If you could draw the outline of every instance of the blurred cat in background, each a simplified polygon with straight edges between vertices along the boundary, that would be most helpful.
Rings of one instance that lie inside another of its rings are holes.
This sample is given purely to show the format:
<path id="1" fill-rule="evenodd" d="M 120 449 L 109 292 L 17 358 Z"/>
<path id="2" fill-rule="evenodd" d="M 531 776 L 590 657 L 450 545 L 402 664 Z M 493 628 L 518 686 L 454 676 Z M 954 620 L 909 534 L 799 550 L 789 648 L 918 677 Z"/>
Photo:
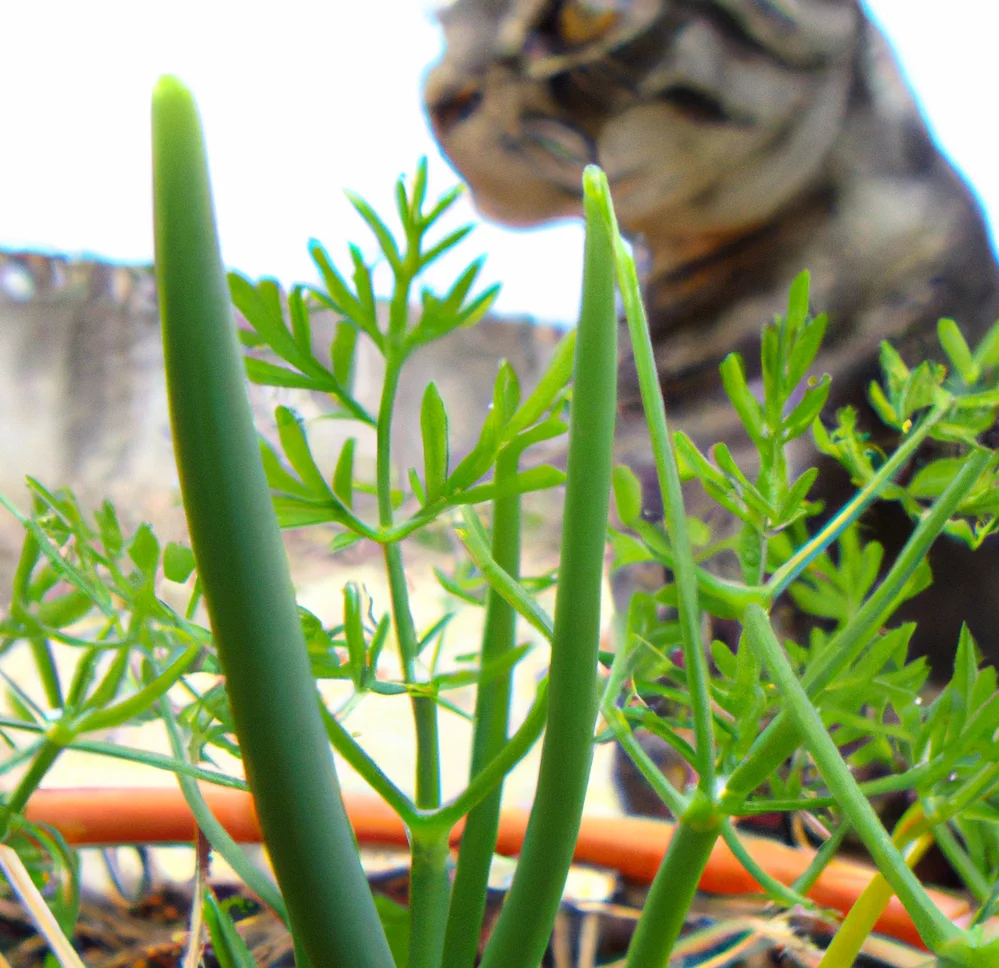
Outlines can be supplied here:
<path id="1" fill-rule="evenodd" d="M 866 404 L 867 385 L 878 376 L 878 345 L 889 339 L 910 365 L 939 354 L 935 326 L 942 315 L 957 319 L 972 346 L 999 315 L 999 274 L 983 217 L 972 194 L 936 146 L 883 36 L 857 0 L 456 0 L 440 12 L 447 50 L 425 82 L 426 109 L 443 151 L 470 186 L 481 213 L 508 225 L 525 226 L 581 215 L 581 169 L 594 162 L 607 171 L 621 226 L 639 251 L 657 363 L 670 419 L 704 448 L 723 440 L 746 462 L 748 443 L 723 393 L 717 365 L 732 350 L 742 354 L 751 381 L 759 376 L 759 335 L 764 322 L 783 312 L 791 280 L 804 268 L 811 270 L 813 307 L 830 315 L 826 341 L 813 372 L 833 374 L 830 409 L 850 403 L 861 411 L 860 425 L 877 434 L 880 423 Z M 960 624 L 965 619 L 990 658 L 999 655 L 999 548 L 993 539 L 974 556 L 951 541 L 939 542 L 930 560 L 938 582 L 912 603 L 907 614 L 921 623 L 912 651 L 927 654 L 937 675 L 949 673 Z M 653 482 L 635 372 L 623 359 L 620 376 L 619 456 Z M 889 561 L 911 529 L 900 510 L 886 505 L 865 520 L 870 533 L 887 546 Z M 820 496 L 833 508 L 849 493 L 843 480 Z M 801 453 L 799 471 L 815 460 L 815 453 Z"/>

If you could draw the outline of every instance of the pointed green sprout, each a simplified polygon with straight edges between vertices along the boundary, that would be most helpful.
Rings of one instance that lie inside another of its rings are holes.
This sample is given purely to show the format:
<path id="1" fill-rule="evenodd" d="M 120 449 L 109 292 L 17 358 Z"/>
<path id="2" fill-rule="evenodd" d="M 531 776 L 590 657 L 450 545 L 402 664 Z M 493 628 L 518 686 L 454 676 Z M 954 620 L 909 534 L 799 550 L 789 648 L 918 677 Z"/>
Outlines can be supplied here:
<path id="1" fill-rule="evenodd" d="M 600 595 L 610 491 L 616 391 L 616 320 L 614 295 L 613 258 L 606 177 L 597 169 L 589 167 L 583 175 L 586 225 L 583 301 L 577 335 L 561 557 L 555 612 L 548 704 L 548 724 L 543 748 L 537 792 L 514 881 L 481 962 L 483 968 L 536 968 L 544 955 L 561 898 L 579 827 L 593 750 L 592 739 L 597 710 L 596 670 L 600 623 Z"/>
<path id="2" fill-rule="evenodd" d="M 201 129 L 193 97 L 177 79 L 163 77 L 153 96 L 153 152 L 156 260 L 172 428 L 185 511 L 245 766 L 270 854 L 295 933 L 315 968 L 389 968 L 394 964 L 356 850 L 321 718 L 287 563 L 265 476 L 244 382 L 244 373 L 217 236 Z"/>

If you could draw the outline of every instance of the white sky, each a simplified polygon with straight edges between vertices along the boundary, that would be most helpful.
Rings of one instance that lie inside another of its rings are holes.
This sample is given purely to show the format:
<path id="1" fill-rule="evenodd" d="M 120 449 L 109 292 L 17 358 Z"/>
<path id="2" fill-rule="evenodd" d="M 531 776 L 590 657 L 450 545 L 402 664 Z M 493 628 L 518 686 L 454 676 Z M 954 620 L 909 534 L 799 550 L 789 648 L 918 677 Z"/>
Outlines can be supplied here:
<path id="1" fill-rule="evenodd" d="M 0 116 L 6 136 L 0 155 L 0 248 L 66 251 L 128 261 L 151 261 L 149 96 L 158 75 L 175 72 L 191 86 L 199 102 L 207 134 L 224 256 L 228 264 L 254 276 L 272 274 L 286 282 L 315 280 L 305 243 L 314 235 L 341 261 L 349 238 L 374 254 L 363 229 L 342 196 L 341 187 L 356 189 L 384 213 L 393 212 L 392 181 L 402 172 L 411 172 L 419 155 L 430 156 L 432 192 L 439 193 L 456 180 L 434 146 L 421 111 L 420 78 L 442 45 L 424 0 L 284 0 L 265 16 L 244 0 L 174 0 L 170 3 L 50 0 L 4 4 L 0 51 Z M 999 128 L 996 124 L 995 38 L 999 27 L 999 4 L 992 0 L 871 0 L 869 5 L 896 46 L 940 142 L 979 192 L 994 227 L 999 221 Z M 437 283 L 448 284 L 462 264 L 484 251 L 489 256 L 482 280 L 504 282 L 500 311 L 568 322 L 577 313 L 582 237 L 577 225 L 523 233 L 483 225 L 462 246 Z M 475 218 L 466 201 L 459 218 Z"/>

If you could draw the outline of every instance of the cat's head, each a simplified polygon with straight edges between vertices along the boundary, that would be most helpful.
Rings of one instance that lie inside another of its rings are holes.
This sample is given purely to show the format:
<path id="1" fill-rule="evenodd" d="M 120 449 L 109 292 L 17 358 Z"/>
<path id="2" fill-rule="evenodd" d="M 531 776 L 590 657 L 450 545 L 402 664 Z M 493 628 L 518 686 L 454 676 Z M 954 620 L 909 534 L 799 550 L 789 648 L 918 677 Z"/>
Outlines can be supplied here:
<path id="1" fill-rule="evenodd" d="M 679 234 L 735 230 L 765 221 L 812 182 L 825 163 L 847 107 L 862 15 L 855 0 L 456 0 L 440 13 L 447 46 L 443 59 L 430 73 L 424 90 L 428 113 L 443 151 L 470 185 L 477 205 L 488 216 L 513 225 L 528 225 L 581 213 L 581 168 L 592 161 L 607 171 L 622 227 L 636 233 L 667 224 Z"/>

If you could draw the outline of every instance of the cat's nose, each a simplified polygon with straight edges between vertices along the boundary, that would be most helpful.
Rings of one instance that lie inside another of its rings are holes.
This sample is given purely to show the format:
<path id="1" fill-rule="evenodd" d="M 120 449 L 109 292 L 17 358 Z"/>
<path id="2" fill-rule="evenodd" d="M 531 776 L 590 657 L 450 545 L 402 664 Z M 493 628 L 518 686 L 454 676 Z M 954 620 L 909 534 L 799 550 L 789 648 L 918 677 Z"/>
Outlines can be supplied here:
<path id="1" fill-rule="evenodd" d="M 474 82 L 465 82 L 459 85 L 442 86 L 434 91 L 432 83 L 428 85 L 426 95 L 427 109 L 437 137 L 441 138 L 445 136 L 453 129 L 474 115 L 483 100 L 480 86 Z"/>

